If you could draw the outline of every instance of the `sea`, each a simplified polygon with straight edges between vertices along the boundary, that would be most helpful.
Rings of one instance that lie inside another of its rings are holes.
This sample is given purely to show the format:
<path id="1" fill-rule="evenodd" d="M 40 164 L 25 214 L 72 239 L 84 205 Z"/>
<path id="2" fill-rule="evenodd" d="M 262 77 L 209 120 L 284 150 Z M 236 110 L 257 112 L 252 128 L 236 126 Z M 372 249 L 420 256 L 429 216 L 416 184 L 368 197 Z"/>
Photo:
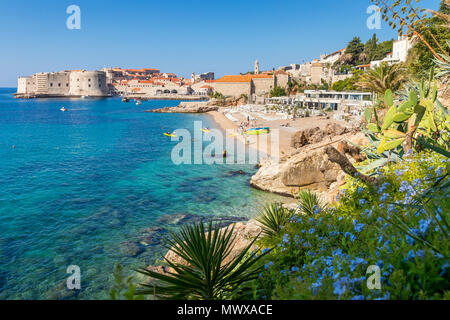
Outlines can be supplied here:
<path id="1" fill-rule="evenodd" d="M 224 223 L 257 217 L 266 203 L 281 200 L 278 196 L 253 189 L 249 186 L 250 177 L 257 171 L 254 164 L 179 164 L 172 162 L 172 151 L 178 143 L 163 134 L 180 128 L 194 131 L 194 121 L 201 121 L 204 128 L 219 128 L 211 116 L 202 114 L 178 114 L 148 113 L 143 111 L 157 108 L 176 106 L 180 101 L 150 100 L 138 105 L 133 102 L 125 103 L 119 98 L 95 99 L 42 99 L 20 100 L 13 97 L 14 89 L 2 88 L 0 92 L 0 299 L 22 300 L 71 299 L 93 300 L 108 299 L 114 281 L 113 270 L 120 263 L 126 276 L 132 276 L 136 283 L 146 281 L 133 270 L 161 262 L 167 250 L 165 239 L 186 224 L 212 220 Z M 74 275 L 79 275 L 80 290 L 69 290 L 67 284 L 77 285 L 78 281 L 72 281 Z M 69 111 L 61 112 L 63 106 Z"/>

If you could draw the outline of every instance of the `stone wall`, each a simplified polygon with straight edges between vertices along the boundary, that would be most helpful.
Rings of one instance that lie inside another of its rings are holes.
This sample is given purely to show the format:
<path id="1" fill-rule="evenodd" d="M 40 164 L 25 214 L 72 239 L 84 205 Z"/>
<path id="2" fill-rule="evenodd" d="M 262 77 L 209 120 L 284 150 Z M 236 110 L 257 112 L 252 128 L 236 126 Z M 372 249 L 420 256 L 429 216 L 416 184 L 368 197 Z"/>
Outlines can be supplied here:
<path id="1" fill-rule="evenodd" d="M 225 96 L 238 97 L 244 94 L 248 96 L 249 96 L 251 92 L 251 83 L 249 82 L 226 83 L 222 82 L 217 82 L 212 84 L 216 92 L 218 92 Z"/>

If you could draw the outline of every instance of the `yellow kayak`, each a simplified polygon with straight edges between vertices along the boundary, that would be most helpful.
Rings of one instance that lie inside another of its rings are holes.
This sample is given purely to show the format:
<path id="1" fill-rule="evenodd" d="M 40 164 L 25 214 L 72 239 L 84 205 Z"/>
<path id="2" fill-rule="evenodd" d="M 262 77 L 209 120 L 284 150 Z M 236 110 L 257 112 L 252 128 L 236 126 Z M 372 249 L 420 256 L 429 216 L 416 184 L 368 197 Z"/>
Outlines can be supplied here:
<path id="1" fill-rule="evenodd" d="M 178 137 L 176 135 L 172 134 L 164 133 L 165 136 L 172 137 Z"/>

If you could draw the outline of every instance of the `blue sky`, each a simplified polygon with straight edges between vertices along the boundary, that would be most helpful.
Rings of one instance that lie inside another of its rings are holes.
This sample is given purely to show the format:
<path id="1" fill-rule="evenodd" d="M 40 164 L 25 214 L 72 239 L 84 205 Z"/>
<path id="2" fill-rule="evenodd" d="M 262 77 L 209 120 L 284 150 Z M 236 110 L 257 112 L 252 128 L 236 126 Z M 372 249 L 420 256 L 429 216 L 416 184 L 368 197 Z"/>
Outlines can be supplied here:
<path id="1" fill-rule="evenodd" d="M 244 72 L 251 70 L 255 59 L 259 59 L 262 69 L 303 62 L 317 57 L 322 53 L 328 53 L 344 48 L 354 35 L 365 41 L 375 32 L 366 27 L 368 0 L 316 0 L 312 1 L 296 0 L 229 0 L 225 1 L 177 0 L 168 1 L 142 0 L 110 1 L 100 0 L 13 0 L 1 0 L 0 5 L 0 38 L 2 42 L 0 53 L 0 87 L 15 86 L 18 75 L 29 75 L 37 72 L 70 69 L 98 69 L 105 66 L 124 67 L 154 67 L 166 72 L 172 72 L 188 77 L 192 71 L 197 73 L 213 71 L 219 76 Z M 66 25 L 66 8 L 73 3 L 81 8 L 81 30 L 67 30 Z M 381 40 L 386 40 L 397 36 L 384 22 L 381 30 L 375 30 Z M 421 0 L 422 6 L 436 9 L 439 5 L 439 0 Z"/>

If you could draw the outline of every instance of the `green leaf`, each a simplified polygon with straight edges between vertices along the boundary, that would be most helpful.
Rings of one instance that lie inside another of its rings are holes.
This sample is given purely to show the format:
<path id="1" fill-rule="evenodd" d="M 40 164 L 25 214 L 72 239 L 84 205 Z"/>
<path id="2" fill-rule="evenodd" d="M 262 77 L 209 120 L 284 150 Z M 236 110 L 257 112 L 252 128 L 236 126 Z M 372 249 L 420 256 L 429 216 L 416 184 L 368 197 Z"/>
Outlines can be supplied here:
<path id="1" fill-rule="evenodd" d="M 390 106 L 389 107 L 393 106 L 394 101 L 394 97 L 393 93 L 389 88 L 385 93 L 385 102 L 386 106 Z"/>
<path id="2" fill-rule="evenodd" d="M 384 130 L 383 133 L 385 137 L 391 139 L 395 139 L 404 138 L 406 134 L 402 132 L 395 130 L 392 129 L 388 130 Z"/>
<path id="3" fill-rule="evenodd" d="M 384 147 L 384 151 L 386 151 L 394 149 L 402 144 L 405 140 L 405 138 L 402 138 L 398 139 L 391 141 L 387 143 L 385 143 Z"/>
<path id="4" fill-rule="evenodd" d="M 377 149 L 377 152 L 381 154 L 384 153 L 385 149 L 386 139 L 384 136 L 383 138 Z"/>
<path id="5" fill-rule="evenodd" d="M 399 112 L 404 112 L 409 111 L 409 108 L 410 110 L 412 105 L 410 101 L 407 101 L 403 103 L 398 109 Z"/>
<path id="6" fill-rule="evenodd" d="M 412 114 L 403 112 L 396 114 L 393 119 L 394 122 L 399 123 L 403 122 L 409 119 L 410 118 Z"/>
<path id="7" fill-rule="evenodd" d="M 373 132 L 375 133 L 379 133 L 380 132 L 378 127 L 377 125 L 373 123 L 369 123 L 368 125 L 368 129 Z"/>
<path id="8" fill-rule="evenodd" d="M 381 129 L 384 130 L 388 129 L 392 124 L 394 121 L 394 117 L 397 112 L 397 109 L 395 105 L 393 105 L 389 110 L 386 115 L 385 118 L 384 123 Z"/>
<path id="9" fill-rule="evenodd" d="M 367 121 L 369 124 L 372 118 L 372 113 L 370 109 L 368 108 L 366 108 L 364 113 L 366 121 Z"/>
<path id="10" fill-rule="evenodd" d="M 409 93 L 409 100 L 408 100 L 411 105 L 412 107 L 413 105 L 413 107 L 417 105 L 418 101 L 418 99 L 417 95 L 415 91 L 411 90 Z"/>

